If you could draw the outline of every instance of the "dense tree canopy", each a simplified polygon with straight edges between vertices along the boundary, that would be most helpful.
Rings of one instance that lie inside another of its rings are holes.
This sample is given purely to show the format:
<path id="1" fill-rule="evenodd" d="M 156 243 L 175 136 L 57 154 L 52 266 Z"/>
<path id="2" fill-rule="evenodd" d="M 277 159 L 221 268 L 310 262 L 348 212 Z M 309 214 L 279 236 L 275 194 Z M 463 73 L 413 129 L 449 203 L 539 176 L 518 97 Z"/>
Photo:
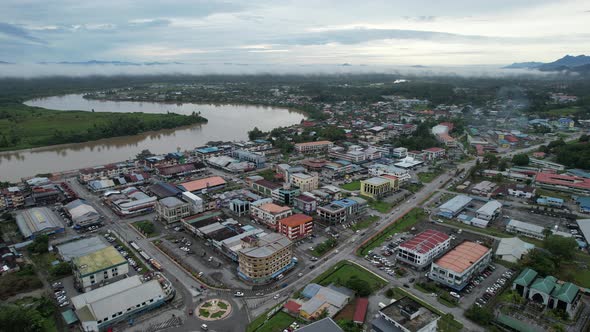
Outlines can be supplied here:
<path id="1" fill-rule="evenodd" d="M 512 163 L 517 166 L 527 166 L 529 163 L 529 158 L 527 154 L 515 154 L 512 159 Z"/>
<path id="2" fill-rule="evenodd" d="M 572 258 L 576 251 L 578 245 L 574 238 L 570 237 L 565 237 L 557 235 L 550 235 L 545 238 L 544 243 L 544 249 L 546 249 L 559 260 L 568 260 Z"/>

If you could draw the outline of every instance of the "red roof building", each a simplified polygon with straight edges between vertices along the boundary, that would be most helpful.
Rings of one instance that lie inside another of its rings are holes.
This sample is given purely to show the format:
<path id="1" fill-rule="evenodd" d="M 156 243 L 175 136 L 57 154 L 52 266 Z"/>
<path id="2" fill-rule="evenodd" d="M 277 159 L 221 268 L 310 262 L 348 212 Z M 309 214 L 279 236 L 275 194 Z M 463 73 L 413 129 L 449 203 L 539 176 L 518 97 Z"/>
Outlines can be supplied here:
<path id="1" fill-rule="evenodd" d="M 294 240 L 309 236 L 313 230 L 313 218 L 307 215 L 298 213 L 300 214 L 294 214 L 286 218 L 279 220 L 279 227 L 278 231 L 285 236 L 291 240 Z"/>
<path id="2" fill-rule="evenodd" d="M 548 189 L 563 191 L 577 192 L 586 194 L 590 193 L 590 179 L 580 177 L 564 175 L 545 172 L 541 172 L 536 174 L 535 180 L 535 184 L 538 186 L 544 187 Z"/>
<path id="3" fill-rule="evenodd" d="M 410 265 L 421 268 L 429 264 L 439 255 L 448 249 L 450 245 L 450 238 L 447 234 L 434 230 L 427 230 L 402 243 L 398 249 L 397 259 Z"/>
<path id="4" fill-rule="evenodd" d="M 287 301 L 283 306 L 284 309 L 293 314 L 299 314 L 299 310 L 300 312 L 301 305 L 294 301 Z"/>
<path id="5" fill-rule="evenodd" d="M 363 324 L 365 320 L 366 315 L 368 306 L 368 299 L 366 298 L 358 298 L 356 301 L 355 310 L 353 318 L 353 322 L 359 324 Z"/>

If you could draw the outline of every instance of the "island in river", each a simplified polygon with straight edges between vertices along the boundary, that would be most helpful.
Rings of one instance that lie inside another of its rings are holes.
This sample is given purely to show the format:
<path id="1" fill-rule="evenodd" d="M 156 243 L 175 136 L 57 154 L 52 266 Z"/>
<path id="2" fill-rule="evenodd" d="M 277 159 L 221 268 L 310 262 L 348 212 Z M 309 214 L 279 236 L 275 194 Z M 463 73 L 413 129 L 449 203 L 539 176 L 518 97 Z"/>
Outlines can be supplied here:
<path id="1" fill-rule="evenodd" d="M 145 113 L 135 112 L 129 113 L 115 112 L 69 111 L 55 110 L 29 106 L 18 103 L 0 104 L 0 152 L 69 143 L 77 143 L 122 136 L 136 135 L 144 132 L 161 130 L 206 123 L 208 120 L 200 115 L 196 110 L 189 114 L 165 113 Z"/>

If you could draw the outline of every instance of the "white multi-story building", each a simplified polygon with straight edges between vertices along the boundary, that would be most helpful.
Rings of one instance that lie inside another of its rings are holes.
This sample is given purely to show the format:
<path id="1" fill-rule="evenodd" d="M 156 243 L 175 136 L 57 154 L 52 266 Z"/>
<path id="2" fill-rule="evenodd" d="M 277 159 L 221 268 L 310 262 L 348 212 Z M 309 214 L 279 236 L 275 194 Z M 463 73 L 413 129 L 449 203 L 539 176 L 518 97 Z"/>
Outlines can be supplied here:
<path id="1" fill-rule="evenodd" d="M 468 283 L 472 276 L 487 267 L 491 259 L 491 249 L 477 243 L 469 241 L 465 241 L 456 247 L 448 252 L 440 258 L 433 262 L 428 277 L 432 280 L 456 290 L 462 290 Z"/>
<path id="2" fill-rule="evenodd" d="M 434 259 L 436 257 L 449 248 L 450 244 L 450 238 L 447 234 L 434 230 L 427 230 L 404 242 L 398 246 L 397 259 L 408 264 L 420 269 L 431 263 Z"/>
<path id="3" fill-rule="evenodd" d="M 319 184 L 319 179 L 317 175 L 313 175 L 302 173 L 293 173 L 295 174 L 290 174 L 289 179 L 291 184 L 298 187 L 301 192 L 310 191 L 317 189 Z"/>
<path id="4" fill-rule="evenodd" d="M 158 201 L 156 205 L 156 210 L 158 218 L 162 221 L 167 224 L 178 222 L 183 218 L 188 216 L 192 214 L 192 212 L 190 204 L 179 199 L 175 197 L 167 197 Z"/>
<path id="5" fill-rule="evenodd" d="M 109 246 L 85 255 L 73 258 L 72 261 L 75 281 L 84 291 L 88 291 L 92 289 L 121 278 L 125 276 L 129 271 L 129 266 L 127 261 L 113 246 Z"/>
<path id="6" fill-rule="evenodd" d="M 251 203 L 250 208 L 250 214 L 253 219 L 266 225 L 272 229 L 276 229 L 278 226 L 278 221 L 292 215 L 292 211 L 291 208 L 284 206 L 280 206 L 266 200 L 259 200 Z"/>

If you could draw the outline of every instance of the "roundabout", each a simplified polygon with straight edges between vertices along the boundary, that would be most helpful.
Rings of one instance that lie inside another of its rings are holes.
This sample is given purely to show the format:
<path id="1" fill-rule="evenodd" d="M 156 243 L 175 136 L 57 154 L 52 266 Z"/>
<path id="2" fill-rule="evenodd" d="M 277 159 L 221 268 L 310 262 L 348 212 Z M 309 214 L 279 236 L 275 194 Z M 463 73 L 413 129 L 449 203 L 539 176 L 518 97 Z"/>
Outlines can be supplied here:
<path id="1" fill-rule="evenodd" d="M 228 301 L 220 299 L 210 299 L 205 301 L 198 306 L 195 311 L 196 316 L 200 319 L 204 321 L 215 321 L 224 319 L 229 316 L 232 310 L 232 305 Z"/>

